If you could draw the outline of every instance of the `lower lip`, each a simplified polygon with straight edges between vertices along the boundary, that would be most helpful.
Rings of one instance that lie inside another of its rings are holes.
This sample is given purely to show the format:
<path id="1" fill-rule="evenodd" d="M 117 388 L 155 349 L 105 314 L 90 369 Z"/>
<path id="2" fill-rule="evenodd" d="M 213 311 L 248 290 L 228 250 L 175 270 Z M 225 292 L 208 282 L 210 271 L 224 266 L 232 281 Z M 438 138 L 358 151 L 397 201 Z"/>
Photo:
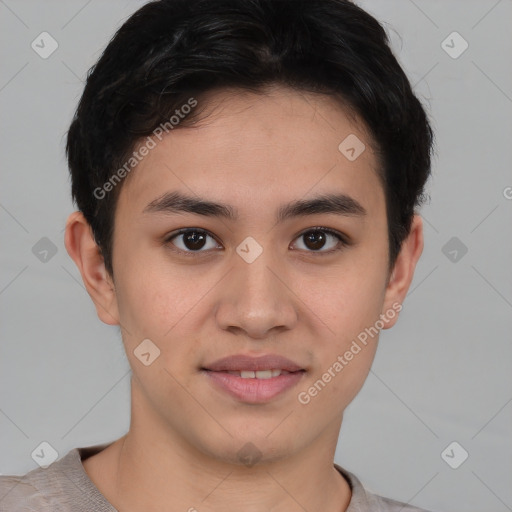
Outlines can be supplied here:
<path id="1" fill-rule="evenodd" d="M 295 386 L 302 379 L 305 372 L 301 371 L 280 375 L 269 379 L 245 378 L 224 372 L 218 372 L 203 370 L 202 372 L 212 381 L 217 388 L 227 393 L 233 397 L 241 401 L 255 404 L 264 403 L 274 398 Z"/>

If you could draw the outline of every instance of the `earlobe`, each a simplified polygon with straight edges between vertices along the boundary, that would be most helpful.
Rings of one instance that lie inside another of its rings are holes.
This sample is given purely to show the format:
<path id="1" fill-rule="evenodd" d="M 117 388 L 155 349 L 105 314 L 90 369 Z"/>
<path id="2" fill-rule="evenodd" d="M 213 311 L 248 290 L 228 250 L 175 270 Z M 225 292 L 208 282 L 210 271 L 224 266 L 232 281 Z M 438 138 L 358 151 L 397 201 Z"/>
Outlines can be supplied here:
<path id="1" fill-rule="evenodd" d="M 66 224 L 65 239 L 65 245 L 68 253 L 75 263 L 81 274 L 86 289 L 95 305 L 98 316 L 104 323 L 111 325 L 119 325 L 119 317 L 114 284 L 111 277 L 106 270 L 103 257 L 99 248 L 94 239 L 91 227 L 81 212 L 76 211 L 69 216 Z"/>
<path id="2" fill-rule="evenodd" d="M 415 213 L 412 223 L 410 232 L 407 238 L 403 241 L 402 246 L 386 288 L 385 295 L 381 317 L 385 324 L 383 328 L 387 329 L 393 326 L 396 322 L 398 318 L 396 312 L 400 311 L 414 276 L 416 265 L 422 253 L 424 244 L 423 235 L 423 225 L 422 218 Z"/>

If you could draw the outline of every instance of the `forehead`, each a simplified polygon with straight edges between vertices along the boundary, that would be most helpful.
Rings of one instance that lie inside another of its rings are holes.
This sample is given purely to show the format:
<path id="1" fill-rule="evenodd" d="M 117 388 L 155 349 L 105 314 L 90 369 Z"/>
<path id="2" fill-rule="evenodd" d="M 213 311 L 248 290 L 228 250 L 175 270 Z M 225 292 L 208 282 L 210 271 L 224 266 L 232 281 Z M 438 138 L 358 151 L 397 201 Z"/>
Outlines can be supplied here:
<path id="1" fill-rule="evenodd" d="M 333 97 L 296 91 L 276 86 L 263 94 L 228 89 L 212 92 L 202 97 L 197 108 L 202 109 L 198 122 L 190 127 L 179 127 L 163 137 L 133 170 L 124 184 L 119 199 L 118 209 L 125 208 L 141 213 L 147 203 L 166 191 L 177 190 L 240 206 L 243 214 L 243 207 L 251 205 L 262 207 L 307 196 L 308 192 L 331 193 L 335 187 L 339 192 L 356 195 L 360 202 L 374 203 L 377 207 L 383 196 L 377 171 L 378 163 L 374 145 L 363 122 L 348 111 Z M 347 144 L 362 152 L 356 159 L 349 158 L 353 153 L 346 153 Z"/>

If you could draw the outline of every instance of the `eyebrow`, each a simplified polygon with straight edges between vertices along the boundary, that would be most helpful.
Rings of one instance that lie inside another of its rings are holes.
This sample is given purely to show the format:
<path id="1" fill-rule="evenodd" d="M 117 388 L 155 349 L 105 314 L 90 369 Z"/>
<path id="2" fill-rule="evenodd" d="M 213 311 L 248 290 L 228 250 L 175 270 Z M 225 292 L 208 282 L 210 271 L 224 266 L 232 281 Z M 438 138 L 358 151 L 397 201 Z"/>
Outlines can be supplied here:
<path id="1" fill-rule="evenodd" d="M 296 200 L 283 205 L 277 210 L 276 221 L 279 223 L 291 218 L 320 214 L 335 214 L 345 216 L 364 217 L 367 213 L 366 209 L 355 199 L 345 194 L 324 194 L 313 198 Z M 165 193 L 152 201 L 144 208 L 143 213 L 148 214 L 161 213 L 165 214 L 188 213 L 211 217 L 219 217 L 234 221 L 238 219 L 237 209 L 229 205 L 210 201 L 202 198 L 190 196 L 175 191 Z"/>

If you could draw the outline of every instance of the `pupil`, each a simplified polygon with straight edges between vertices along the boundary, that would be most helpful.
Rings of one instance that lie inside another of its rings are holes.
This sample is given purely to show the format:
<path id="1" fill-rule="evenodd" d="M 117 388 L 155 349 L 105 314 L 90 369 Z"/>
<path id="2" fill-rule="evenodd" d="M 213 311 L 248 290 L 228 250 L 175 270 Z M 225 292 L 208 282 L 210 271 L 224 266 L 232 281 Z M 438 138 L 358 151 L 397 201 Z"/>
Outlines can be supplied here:
<path id="1" fill-rule="evenodd" d="M 185 244 L 188 249 L 194 250 L 200 249 L 204 246 L 205 240 L 205 235 L 202 233 L 193 231 L 195 232 L 189 232 L 184 235 Z M 306 245 L 311 249 L 316 250 L 320 249 L 324 246 L 325 242 L 325 234 L 320 231 L 314 231 L 304 235 L 306 241 Z"/>
<path id="2" fill-rule="evenodd" d="M 319 231 L 316 231 L 312 232 L 308 233 L 310 234 L 305 235 L 306 241 L 306 246 L 311 249 L 321 249 L 325 243 L 325 235 L 323 232 Z"/>
<path id="3" fill-rule="evenodd" d="M 188 249 L 199 249 L 203 247 L 205 242 L 205 234 L 198 232 L 188 232 L 184 237 L 185 244 Z"/>

